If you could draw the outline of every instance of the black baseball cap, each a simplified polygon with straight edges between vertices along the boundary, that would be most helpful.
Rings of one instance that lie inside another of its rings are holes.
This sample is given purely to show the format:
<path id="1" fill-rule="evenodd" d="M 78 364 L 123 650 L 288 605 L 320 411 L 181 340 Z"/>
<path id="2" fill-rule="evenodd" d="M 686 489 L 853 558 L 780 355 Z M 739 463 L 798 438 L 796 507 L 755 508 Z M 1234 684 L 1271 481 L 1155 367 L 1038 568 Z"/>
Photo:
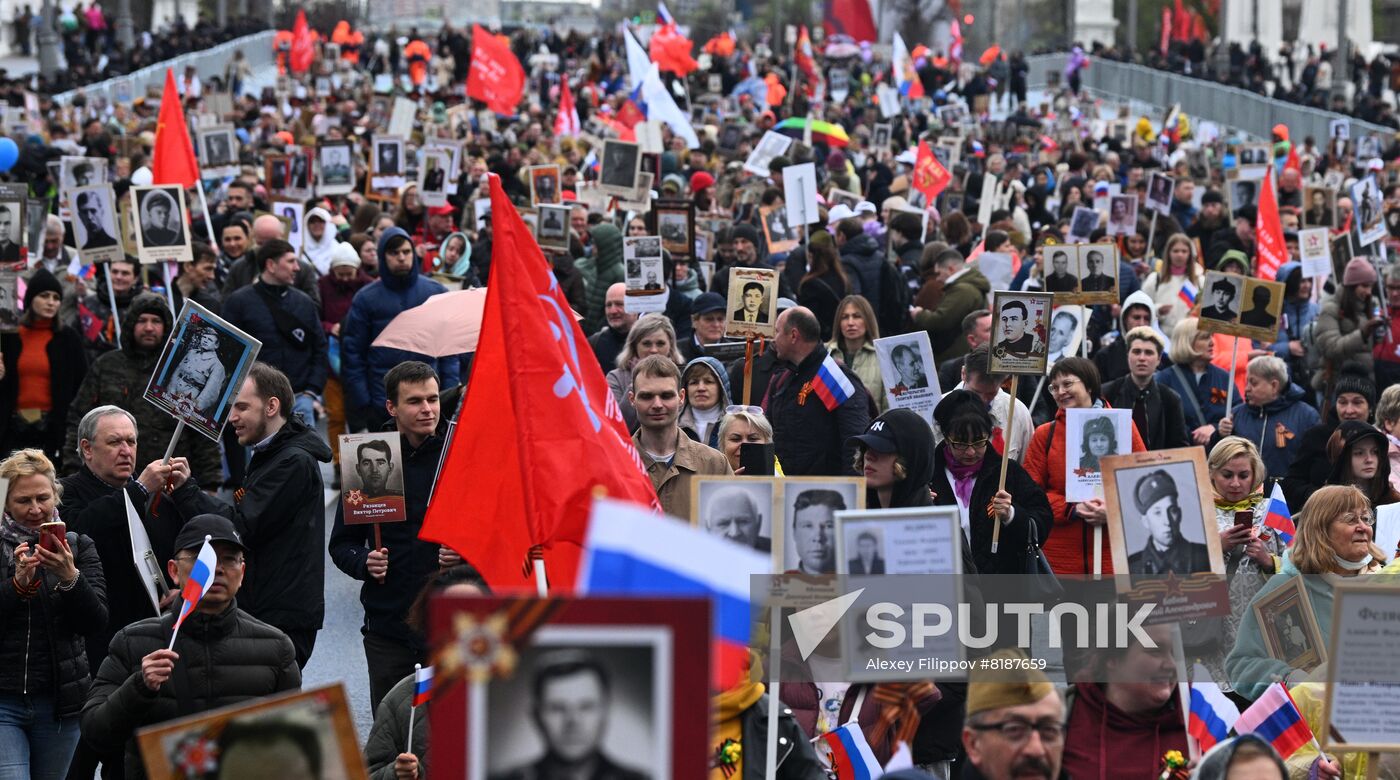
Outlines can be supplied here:
<path id="1" fill-rule="evenodd" d="M 889 410 L 871 422 L 864 433 L 847 439 L 847 443 L 855 443 L 869 450 L 884 454 L 909 453 L 908 447 L 901 451 L 901 440 L 908 444 L 912 442 L 913 431 L 918 430 L 914 427 L 921 424 L 927 432 L 928 425 L 921 416 L 909 409 L 899 408 Z"/>
<path id="2" fill-rule="evenodd" d="M 701 315 L 712 312 L 725 310 L 726 304 L 724 297 L 714 292 L 707 292 L 699 295 L 692 301 L 691 308 L 692 315 Z"/>
<path id="3" fill-rule="evenodd" d="M 211 542 L 224 542 L 232 544 L 247 552 L 247 548 L 233 524 L 230 520 L 220 515 L 210 513 L 195 516 L 182 527 L 175 539 L 175 552 L 200 548 L 207 536 Z"/>

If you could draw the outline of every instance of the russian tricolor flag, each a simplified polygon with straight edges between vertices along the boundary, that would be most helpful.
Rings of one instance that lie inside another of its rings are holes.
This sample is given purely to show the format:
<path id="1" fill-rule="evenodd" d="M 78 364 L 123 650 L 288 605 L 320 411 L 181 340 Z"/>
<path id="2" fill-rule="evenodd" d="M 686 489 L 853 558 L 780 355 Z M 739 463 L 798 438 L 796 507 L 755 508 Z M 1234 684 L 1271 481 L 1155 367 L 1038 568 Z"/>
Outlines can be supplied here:
<path id="1" fill-rule="evenodd" d="M 1290 546 L 1296 532 L 1296 527 L 1279 483 L 1275 482 L 1269 499 L 1268 510 L 1262 525 L 1275 531 L 1285 546 Z"/>
<path id="2" fill-rule="evenodd" d="M 583 596 L 708 596 L 713 604 L 714 656 L 711 684 L 718 690 L 726 690 L 740 680 L 747 667 L 751 625 L 750 576 L 771 573 L 769 557 L 713 535 L 680 520 L 652 513 L 648 508 L 629 502 L 599 498 L 594 503 L 576 590 Z"/>
<path id="3" fill-rule="evenodd" d="M 1196 302 L 1199 290 L 1196 284 L 1188 277 L 1179 291 L 1178 296 L 1189 306 L 1194 306 Z"/>
<path id="4" fill-rule="evenodd" d="M 831 766 L 841 780 L 872 780 L 883 775 L 884 771 L 876 759 L 872 750 L 858 724 L 849 723 L 820 737 L 831 751 Z"/>
<path id="5" fill-rule="evenodd" d="M 673 16 L 669 11 L 665 3 L 658 0 L 658 5 L 656 15 L 658 24 L 663 25 L 675 24 L 675 20 Z"/>
<path id="6" fill-rule="evenodd" d="M 1276 682 L 1269 686 L 1261 697 L 1238 717 L 1235 726 L 1237 734 L 1253 733 L 1270 743 L 1283 759 L 1287 759 L 1299 748 L 1315 739 L 1313 733 L 1286 689 Z"/>
<path id="7" fill-rule="evenodd" d="M 434 666 L 415 668 L 414 679 L 414 694 L 412 706 L 417 707 L 427 703 L 432 698 L 433 688 Z"/>
<path id="8" fill-rule="evenodd" d="M 217 555 L 210 542 L 210 537 L 206 536 L 189 576 L 182 587 L 183 605 L 174 627 L 176 631 L 187 617 L 195 608 L 213 582 L 217 565 Z"/>
<path id="9" fill-rule="evenodd" d="M 854 385 L 850 381 L 832 356 L 828 354 L 818 370 L 811 384 L 813 390 L 822 401 L 828 411 L 834 410 L 851 397 L 855 391 Z"/>
<path id="10" fill-rule="evenodd" d="M 1194 666 L 1189 715 L 1189 733 L 1199 741 L 1203 753 L 1226 738 L 1240 716 L 1238 709 L 1211 678 L 1204 666 L 1198 663 Z"/>

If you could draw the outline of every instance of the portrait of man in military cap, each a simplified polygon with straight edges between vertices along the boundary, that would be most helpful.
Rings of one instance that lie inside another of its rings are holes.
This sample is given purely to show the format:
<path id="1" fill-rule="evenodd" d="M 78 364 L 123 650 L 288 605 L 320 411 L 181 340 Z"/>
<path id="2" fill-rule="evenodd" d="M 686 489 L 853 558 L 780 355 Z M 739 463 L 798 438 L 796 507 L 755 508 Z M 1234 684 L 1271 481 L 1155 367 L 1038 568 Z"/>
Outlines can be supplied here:
<path id="1" fill-rule="evenodd" d="M 1183 514 L 1177 483 L 1165 469 L 1155 469 L 1137 479 L 1132 496 L 1137 518 L 1124 517 L 1125 531 L 1133 538 L 1128 526 L 1135 521 L 1147 536 L 1146 542 L 1127 559 L 1130 573 L 1137 575 L 1164 575 L 1171 573 L 1184 577 L 1193 573 L 1211 571 L 1209 551 L 1206 544 L 1192 541 L 1183 536 L 1182 529 Z"/>

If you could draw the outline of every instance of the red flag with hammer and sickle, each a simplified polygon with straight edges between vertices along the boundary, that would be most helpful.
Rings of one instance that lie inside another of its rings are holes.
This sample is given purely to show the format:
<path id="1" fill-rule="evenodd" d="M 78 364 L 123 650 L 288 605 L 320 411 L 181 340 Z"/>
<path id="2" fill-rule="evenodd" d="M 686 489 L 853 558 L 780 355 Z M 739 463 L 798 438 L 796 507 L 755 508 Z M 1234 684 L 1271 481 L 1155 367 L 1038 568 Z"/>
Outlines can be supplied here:
<path id="1" fill-rule="evenodd" d="M 948 184 L 951 180 L 951 174 L 936 158 L 926 141 L 920 141 L 917 154 L 912 185 L 914 189 L 924 194 L 928 202 L 932 203 Z"/>

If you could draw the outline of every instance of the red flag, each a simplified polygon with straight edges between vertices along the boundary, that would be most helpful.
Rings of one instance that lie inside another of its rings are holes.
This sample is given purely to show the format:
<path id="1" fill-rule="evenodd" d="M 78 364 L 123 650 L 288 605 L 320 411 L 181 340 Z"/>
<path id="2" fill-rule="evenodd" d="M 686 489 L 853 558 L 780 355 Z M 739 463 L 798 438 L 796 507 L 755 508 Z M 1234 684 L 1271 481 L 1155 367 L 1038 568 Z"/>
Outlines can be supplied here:
<path id="1" fill-rule="evenodd" d="M 577 136 L 581 129 L 579 115 L 569 86 L 567 74 L 561 74 L 561 81 L 559 105 L 554 125 L 554 132 L 556 136 Z"/>
<path id="2" fill-rule="evenodd" d="M 814 60 L 810 36 L 806 25 L 801 25 L 794 54 L 796 65 L 808 78 L 811 83 L 816 83 L 821 80 L 820 73 Z"/>
<path id="3" fill-rule="evenodd" d="M 1161 55 L 1165 57 L 1168 53 L 1172 32 L 1172 11 L 1164 6 L 1162 10 L 1161 32 L 1160 36 L 1159 49 Z"/>
<path id="4" fill-rule="evenodd" d="M 919 142 L 912 184 L 914 189 L 924 194 L 927 201 L 931 204 L 946 187 L 951 180 L 951 174 L 935 157 L 926 141 L 922 140 Z"/>
<path id="5" fill-rule="evenodd" d="M 693 44 L 691 40 L 681 35 L 673 24 L 666 24 L 656 30 L 649 41 L 649 53 L 652 61 L 656 63 L 661 71 L 671 72 L 681 76 L 687 75 L 700 67 L 691 54 Z"/>
<path id="6" fill-rule="evenodd" d="M 878 33 L 868 0 L 825 0 L 825 7 L 822 16 L 828 38 L 834 34 L 846 34 L 857 42 L 874 42 L 878 40 Z"/>
<path id="7" fill-rule="evenodd" d="M 199 181 L 199 169 L 186 123 L 181 101 L 178 95 L 173 70 L 168 68 L 162 95 L 151 167 L 153 184 L 162 185 L 177 184 L 186 188 L 194 187 Z"/>
<path id="8" fill-rule="evenodd" d="M 293 73 L 305 73 L 310 69 L 314 56 L 314 45 L 312 35 L 303 9 L 299 9 L 294 25 L 289 64 Z"/>
<path id="9" fill-rule="evenodd" d="M 471 62 L 467 82 L 467 96 L 486 103 L 489 110 L 499 114 L 513 114 L 523 95 L 526 79 L 525 73 L 517 58 L 506 43 L 478 25 L 473 25 Z"/>
<path id="10" fill-rule="evenodd" d="M 1290 141 L 1288 153 L 1285 161 L 1284 170 L 1293 170 L 1301 173 L 1301 163 L 1296 148 Z"/>
<path id="11" fill-rule="evenodd" d="M 529 588 L 532 581 L 521 572 L 536 546 L 541 546 L 552 593 L 572 592 L 594 494 L 601 488 L 609 497 L 659 508 L 655 492 L 626 431 L 620 412 L 550 267 L 495 175 L 491 175 L 494 275 L 486 299 L 470 388 L 461 407 L 459 422 L 419 536 L 448 545 L 474 564 L 495 592 Z"/>
<path id="12" fill-rule="evenodd" d="M 1259 278 L 1275 281 L 1278 270 L 1289 258 L 1284 239 L 1274 186 L 1272 168 L 1261 185 L 1256 220 L 1256 272 Z"/>

